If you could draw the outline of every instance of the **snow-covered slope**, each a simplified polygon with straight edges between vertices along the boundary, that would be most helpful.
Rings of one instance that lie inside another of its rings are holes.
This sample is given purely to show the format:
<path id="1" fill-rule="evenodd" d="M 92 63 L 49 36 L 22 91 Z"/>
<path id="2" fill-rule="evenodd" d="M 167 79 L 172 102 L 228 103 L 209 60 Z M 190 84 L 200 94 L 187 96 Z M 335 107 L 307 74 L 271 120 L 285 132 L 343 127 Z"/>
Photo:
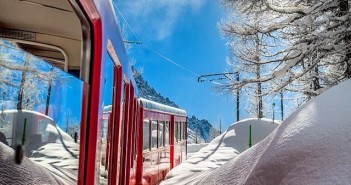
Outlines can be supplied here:
<path id="1" fill-rule="evenodd" d="M 203 177 L 202 181 L 196 181 L 200 184 L 258 184 L 262 185 L 281 184 L 302 184 L 306 185 L 311 184 L 351 184 L 351 177 L 350 173 L 351 165 L 351 88 L 351 79 L 330 89 L 307 103 L 289 117 L 271 134 L 261 142 L 222 166 Z"/>
<path id="2" fill-rule="evenodd" d="M 55 176 L 55 178 L 59 179 L 67 184 L 76 184 L 78 179 L 78 164 L 79 148 L 79 144 L 75 143 L 73 139 L 70 136 L 55 125 L 51 125 L 49 124 L 46 130 L 51 133 L 57 138 L 54 142 L 48 143 L 42 146 L 36 151 L 35 150 L 30 158 L 29 158 L 47 169 Z"/>
<path id="3" fill-rule="evenodd" d="M 180 107 L 173 101 L 168 98 L 163 96 L 152 87 L 151 87 L 148 83 L 142 76 L 140 72 L 141 71 L 135 70 L 133 66 L 132 68 L 139 93 L 139 97 L 154 101 L 162 104 L 167 105 L 178 108 Z M 197 132 L 201 139 L 207 142 L 211 141 L 213 138 L 212 133 L 218 133 L 208 121 L 204 119 L 200 120 L 194 116 L 189 116 L 187 121 L 188 125 L 188 126 L 192 131 Z M 195 141 L 190 138 L 189 143 L 195 143 Z"/>
<path id="4" fill-rule="evenodd" d="M 189 128 L 187 128 L 187 135 L 188 133 L 187 140 L 188 144 L 199 143 L 205 143 L 205 141 L 201 136 L 199 133 L 197 133 L 191 129 Z"/>
<path id="5" fill-rule="evenodd" d="M 144 79 L 140 73 L 132 67 L 132 68 L 134 75 L 135 80 L 138 88 L 139 93 L 139 97 L 140 97 L 157 102 L 163 104 L 178 108 L 179 108 L 177 104 L 168 98 L 163 97 L 160 93 L 157 92 L 154 88 L 150 86 L 146 80 L 144 80 Z"/>
<path id="6" fill-rule="evenodd" d="M 219 131 L 218 131 L 205 119 L 201 119 L 201 120 L 194 116 L 188 116 L 187 122 L 188 128 L 189 128 L 195 132 L 197 132 L 197 134 L 201 136 L 202 139 L 206 142 L 210 142 L 214 137 L 219 135 Z"/>
<path id="7" fill-rule="evenodd" d="M 21 165 L 15 164 L 14 159 L 14 150 L 1 142 L 0 143 L 0 184 L 12 184 L 16 185 L 39 184 L 61 184 L 63 183 L 57 180 L 44 168 L 32 161 L 25 157 L 23 159 Z"/>
<path id="8" fill-rule="evenodd" d="M 203 148 L 198 152 L 193 155 L 186 161 L 170 171 L 167 175 L 165 181 L 161 184 L 191 184 L 196 182 L 200 180 L 214 169 L 215 169 L 237 156 L 240 152 L 248 148 L 249 132 L 249 125 L 252 125 L 252 138 L 253 144 L 263 139 L 276 128 L 279 124 L 274 123 L 270 120 L 266 119 L 248 119 L 235 123 L 229 127 L 226 132 L 212 140 L 208 146 Z"/>
<path id="9" fill-rule="evenodd" d="M 30 184 L 77 184 L 79 144 L 74 142 L 73 138 L 59 128 L 57 124 L 49 117 L 41 113 L 29 110 L 5 110 L 1 112 L 0 127 L 0 132 L 6 136 L 10 142 L 3 142 L 10 146 L 2 147 L 0 150 L 0 155 L 5 154 L 4 158 L 0 158 L 0 165 L 6 169 L 13 172 L 13 174 L 20 173 L 26 173 L 31 177 L 27 177 L 30 181 L 32 176 L 34 177 L 33 181 L 38 183 L 27 182 Z M 14 161 L 13 150 L 19 143 L 18 141 L 25 135 L 24 153 L 25 157 L 24 162 L 20 165 L 13 165 L 8 160 Z M 49 172 L 51 177 L 53 177 L 61 183 L 46 183 L 45 179 Z M 25 174 L 23 177 L 15 175 L 14 179 L 21 180 L 25 182 L 27 178 Z M 26 131 L 21 130 L 23 121 L 25 122 L 27 127 Z M 34 168 L 39 170 L 34 170 L 36 174 L 35 176 L 30 175 Z M 2 177 L 0 170 L 0 184 L 5 184 L 1 182 Z M 25 161 L 31 161 L 29 163 Z M 40 179 L 42 176 L 44 179 Z"/>

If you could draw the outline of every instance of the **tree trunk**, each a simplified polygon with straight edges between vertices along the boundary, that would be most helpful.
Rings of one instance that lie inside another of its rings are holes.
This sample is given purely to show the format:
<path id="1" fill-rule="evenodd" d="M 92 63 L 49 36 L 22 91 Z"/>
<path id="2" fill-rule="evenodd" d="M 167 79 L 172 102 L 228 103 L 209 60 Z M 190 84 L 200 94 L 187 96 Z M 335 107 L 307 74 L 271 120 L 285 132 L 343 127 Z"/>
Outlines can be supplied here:
<path id="1" fill-rule="evenodd" d="M 22 110 L 23 98 L 24 91 L 26 79 L 26 70 L 22 71 L 21 81 L 19 89 L 18 98 L 17 106 L 17 110 Z M 26 58 L 24 62 L 24 66 L 27 67 L 29 62 L 29 54 L 26 54 Z"/>
<path id="2" fill-rule="evenodd" d="M 258 99 L 257 102 L 257 118 L 263 118 L 263 108 L 262 91 L 262 86 L 261 82 L 258 82 L 257 85 L 257 91 L 256 89 Z M 259 59 L 260 53 L 260 41 L 259 36 L 260 35 L 256 34 L 255 42 L 256 46 L 256 51 L 255 62 L 260 62 L 260 57 Z M 255 64 L 256 70 L 256 78 L 259 79 L 261 78 L 261 71 L 260 64 Z"/>
<path id="3" fill-rule="evenodd" d="M 338 0 L 339 8 L 339 12 L 338 16 L 343 16 L 349 13 L 349 5 L 348 0 Z M 346 56 L 346 67 L 345 76 L 348 80 L 349 79 L 351 78 L 351 52 L 347 51 Z M 345 28 L 345 38 L 344 40 L 346 45 L 350 45 L 351 43 L 351 35 Z"/>

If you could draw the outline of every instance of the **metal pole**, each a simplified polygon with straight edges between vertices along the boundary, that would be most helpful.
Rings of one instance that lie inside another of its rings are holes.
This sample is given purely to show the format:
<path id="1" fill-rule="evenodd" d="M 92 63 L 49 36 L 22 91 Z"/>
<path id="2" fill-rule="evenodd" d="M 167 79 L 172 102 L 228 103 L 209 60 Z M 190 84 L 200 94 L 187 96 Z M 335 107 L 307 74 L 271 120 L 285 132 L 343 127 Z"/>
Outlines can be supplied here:
<path id="1" fill-rule="evenodd" d="M 280 93 L 281 97 L 281 103 L 280 101 L 281 107 L 281 119 L 283 122 L 284 118 L 284 106 L 283 97 L 283 93 L 282 89 Z"/>
<path id="2" fill-rule="evenodd" d="M 251 125 L 249 125 L 249 145 L 250 149 L 252 145 L 252 132 Z"/>
<path id="3" fill-rule="evenodd" d="M 220 134 L 222 134 L 221 131 L 221 116 L 220 119 Z"/>
<path id="4" fill-rule="evenodd" d="M 275 107 L 275 103 L 272 103 L 272 107 L 273 115 L 273 122 L 274 124 L 275 114 L 275 109 L 274 111 Z"/>
<path id="5" fill-rule="evenodd" d="M 236 113 L 237 117 L 237 123 L 240 119 L 240 91 L 239 93 L 240 89 L 237 89 L 236 96 L 236 103 L 237 115 Z M 241 80 L 239 78 L 239 73 L 236 73 L 236 79 L 237 81 Z"/>

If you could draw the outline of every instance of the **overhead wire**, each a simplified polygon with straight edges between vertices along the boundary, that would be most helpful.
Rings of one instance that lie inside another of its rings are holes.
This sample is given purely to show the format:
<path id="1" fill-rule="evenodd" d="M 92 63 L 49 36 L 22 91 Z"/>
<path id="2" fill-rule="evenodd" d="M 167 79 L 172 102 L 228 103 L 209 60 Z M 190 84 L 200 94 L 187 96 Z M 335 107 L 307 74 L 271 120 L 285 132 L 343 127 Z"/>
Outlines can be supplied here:
<path id="1" fill-rule="evenodd" d="M 191 73 L 197 77 L 200 77 L 201 75 L 183 66 L 171 59 L 167 57 L 153 49 L 144 44 L 143 43 L 139 37 L 137 35 L 134 30 L 130 25 L 114 2 L 112 0 L 113 5 L 123 20 L 131 31 L 134 36 L 136 39 L 135 43 L 137 43 L 146 49 L 152 52 L 165 60 L 190 73 Z M 131 41 L 127 41 L 127 43 L 129 42 Z"/>

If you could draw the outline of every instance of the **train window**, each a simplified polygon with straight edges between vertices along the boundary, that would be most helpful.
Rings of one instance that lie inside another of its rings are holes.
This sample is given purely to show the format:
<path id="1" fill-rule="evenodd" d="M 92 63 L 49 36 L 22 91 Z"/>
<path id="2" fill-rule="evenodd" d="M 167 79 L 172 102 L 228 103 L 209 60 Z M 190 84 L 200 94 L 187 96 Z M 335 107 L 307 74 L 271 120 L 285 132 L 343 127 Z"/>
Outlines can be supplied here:
<path id="1" fill-rule="evenodd" d="M 182 139 L 182 122 L 179 122 L 178 125 L 178 132 L 179 136 L 178 137 L 179 139 L 177 140 L 181 141 Z"/>
<path id="2" fill-rule="evenodd" d="M 182 134 L 181 138 L 184 140 L 185 139 L 184 134 L 185 134 L 184 130 L 185 124 L 186 123 L 182 122 Z"/>
<path id="3" fill-rule="evenodd" d="M 186 122 L 183 122 L 184 127 L 183 128 L 183 139 L 186 140 L 187 127 Z"/>
<path id="4" fill-rule="evenodd" d="M 83 88 L 84 84 L 81 80 L 69 74 L 24 50 L 17 44 L 9 40 L 0 37 L 0 131 L 2 135 L 5 135 L 5 139 L 0 141 L 14 149 L 18 146 L 23 146 L 25 149 L 24 157 L 37 162 L 32 165 L 44 165 L 48 170 L 66 172 L 61 174 L 63 179 L 68 179 L 67 184 L 76 184 L 78 169 L 78 162 L 80 135 L 80 127 L 82 111 Z M 4 148 L 0 144 L 1 150 L 6 150 L 9 148 Z M 63 164 L 70 160 L 70 165 Z"/>
<path id="5" fill-rule="evenodd" d="M 164 136 L 165 138 L 165 146 L 168 146 L 169 144 L 169 122 L 165 122 L 165 128 L 164 126 L 165 130 L 164 128 L 165 132 Z"/>
<path id="6" fill-rule="evenodd" d="M 106 163 L 107 159 L 106 157 L 110 155 L 106 153 L 107 145 L 107 132 L 109 124 L 108 124 L 110 117 L 109 119 L 109 114 L 112 110 L 113 91 L 114 87 L 113 81 L 114 77 L 114 64 L 111 58 L 107 53 L 105 56 L 104 67 L 103 72 L 104 70 L 103 89 L 101 97 L 103 104 L 103 115 L 101 120 L 99 120 L 99 125 L 98 130 L 99 128 L 99 133 L 97 139 L 97 152 L 96 150 L 97 155 L 96 159 L 97 165 L 101 166 L 98 170 L 98 175 L 100 172 L 100 183 L 105 184 L 107 183 L 108 174 L 107 169 L 107 165 Z"/>
<path id="7" fill-rule="evenodd" d="M 149 120 L 145 119 L 143 122 L 143 150 L 150 150 L 150 138 L 149 140 L 150 133 L 149 135 L 150 131 L 150 124 Z"/>
<path id="8" fill-rule="evenodd" d="M 164 122 L 159 122 L 159 145 L 157 146 L 162 147 L 164 146 Z"/>
<path id="9" fill-rule="evenodd" d="M 157 127 L 157 123 L 156 121 L 152 121 L 151 124 L 151 130 L 152 128 L 151 133 L 151 137 L 152 135 L 151 140 L 151 147 L 153 148 L 157 148 L 157 131 L 158 133 Z"/>
<path id="10" fill-rule="evenodd" d="M 175 122 L 174 125 L 174 141 L 177 142 L 178 142 L 178 135 L 179 137 L 178 132 L 178 122 Z"/>

